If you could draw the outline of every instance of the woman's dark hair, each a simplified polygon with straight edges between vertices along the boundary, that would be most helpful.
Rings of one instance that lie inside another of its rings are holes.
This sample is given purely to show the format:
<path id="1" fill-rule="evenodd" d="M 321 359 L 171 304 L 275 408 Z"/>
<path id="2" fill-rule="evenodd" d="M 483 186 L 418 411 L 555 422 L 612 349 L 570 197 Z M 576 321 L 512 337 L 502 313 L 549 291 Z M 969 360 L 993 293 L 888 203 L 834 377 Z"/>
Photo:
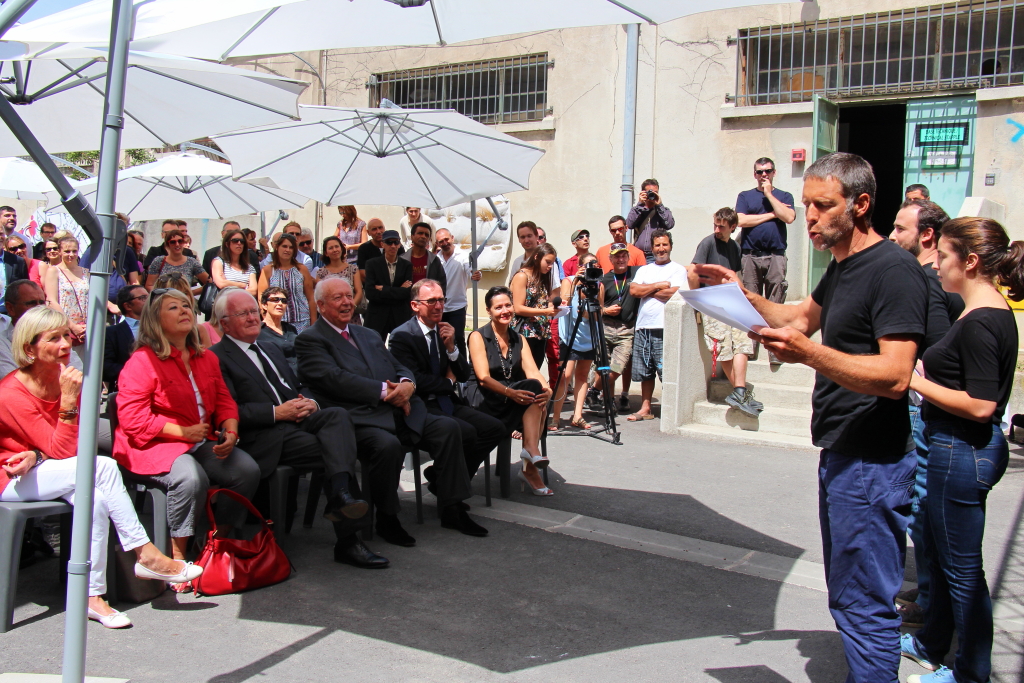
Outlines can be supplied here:
<path id="1" fill-rule="evenodd" d="M 297 256 L 298 250 L 297 241 L 293 235 L 285 233 L 280 234 L 275 248 L 272 254 L 272 262 L 274 268 L 280 268 L 281 266 L 279 251 L 280 246 L 286 241 L 288 241 L 293 251 L 291 261 L 293 266 L 298 266 Z"/>
<path id="2" fill-rule="evenodd" d="M 496 296 L 503 295 L 507 296 L 511 302 L 512 300 L 512 294 L 508 287 L 502 286 L 493 286 L 485 293 L 485 308 L 489 310 L 491 307 L 492 301 Z"/>
<path id="3" fill-rule="evenodd" d="M 241 253 L 238 258 L 240 268 L 243 272 L 247 272 L 250 266 L 249 259 L 249 252 L 247 240 L 242 230 L 238 229 L 233 229 L 227 233 L 222 240 L 220 252 L 220 257 L 226 265 L 232 263 L 230 247 L 230 242 L 233 237 L 238 237 L 243 240 Z"/>
<path id="4" fill-rule="evenodd" d="M 289 293 L 283 288 L 276 286 L 270 286 L 261 294 L 260 303 L 265 306 L 267 305 L 268 299 L 272 294 L 280 294 L 284 295 L 286 299 L 290 298 Z"/>
<path id="5" fill-rule="evenodd" d="M 344 262 L 347 248 L 343 241 L 337 236 L 332 235 L 325 238 L 322 243 L 322 249 L 321 253 L 324 267 L 331 265 L 331 259 L 327 254 L 327 247 L 330 241 L 336 241 L 341 247 L 341 253 L 340 260 Z"/>
<path id="6" fill-rule="evenodd" d="M 1011 242 L 1003 226 L 995 220 L 978 217 L 964 217 L 950 220 L 941 227 L 941 238 L 958 257 L 963 262 L 973 253 L 979 257 L 979 274 L 994 280 L 1000 286 L 1008 288 L 1010 298 L 1015 301 L 1024 300 L 1024 242 L 1020 241 Z"/>
<path id="7" fill-rule="evenodd" d="M 546 256 L 553 255 L 557 257 L 557 253 L 554 247 L 549 244 L 543 244 L 538 247 L 526 262 L 523 263 L 522 268 L 531 271 L 530 280 L 536 283 L 541 289 L 545 297 L 550 293 L 550 277 L 542 277 L 539 268 L 540 261 Z"/>
<path id="8" fill-rule="evenodd" d="M 164 236 L 164 245 L 166 246 L 169 240 L 176 237 L 182 238 L 183 242 L 184 240 L 185 234 L 178 229 L 174 229 L 167 232 Z"/>

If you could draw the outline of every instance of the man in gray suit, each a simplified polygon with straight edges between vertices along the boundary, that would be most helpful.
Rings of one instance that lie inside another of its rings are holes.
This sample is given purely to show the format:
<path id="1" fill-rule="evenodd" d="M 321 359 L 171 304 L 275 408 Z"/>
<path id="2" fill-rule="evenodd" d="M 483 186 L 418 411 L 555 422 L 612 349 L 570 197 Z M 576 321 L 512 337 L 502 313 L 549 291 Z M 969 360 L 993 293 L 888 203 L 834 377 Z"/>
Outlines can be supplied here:
<path id="1" fill-rule="evenodd" d="M 410 548 L 416 542 L 401 526 L 397 518 L 398 506 L 397 489 L 403 453 L 410 445 L 428 451 L 434 460 L 436 491 L 442 526 L 473 536 L 485 536 L 488 532 L 468 516 L 465 500 L 471 496 L 470 480 L 462 455 L 461 433 L 458 426 L 450 417 L 429 414 L 423 401 L 415 395 L 414 373 L 396 360 L 373 330 L 350 324 L 354 309 L 354 299 L 350 285 L 342 279 L 334 278 L 317 282 L 315 294 L 319 317 L 316 323 L 302 332 L 295 342 L 299 378 L 322 407 L 337 406 L 347 410 L 355 428 L 357 444 L 361 455 L 372 461 L 397 462 L 392 481 L 371 493 L 378 512 L 376 528 L 383 540 Z M 379 458 L 381 452 L 388 453 L 390 457 Z"/>

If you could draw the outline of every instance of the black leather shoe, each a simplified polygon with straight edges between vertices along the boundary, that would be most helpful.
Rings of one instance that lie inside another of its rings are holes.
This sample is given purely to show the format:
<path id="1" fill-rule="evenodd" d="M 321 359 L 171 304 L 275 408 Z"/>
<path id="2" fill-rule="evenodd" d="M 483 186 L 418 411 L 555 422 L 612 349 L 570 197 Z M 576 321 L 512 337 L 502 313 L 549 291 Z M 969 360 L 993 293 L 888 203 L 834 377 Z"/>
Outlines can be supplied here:
<path id="1" fill-rule="evenodd" d="M 388 559 L 372 552 L 362 543 L 358 541 L 343 547 L 336 545 L 334 551 L 334 558 L 336 562 L 349 564 L 360 568 L 375 569 L 384 568 L 388 567 L 390 563 Z"/>
<path id="2" fill-rule="evenodd" d="M 453 529 L 467 535 L 478 537 L 483 537 L 488 535 L 488 530 L 478 524 L 470 518 L 466 511 L 460 508 L 458 504 L 445 507 L 441 514 L 441 526 L 445 528 Z"/>
<path id="3" fill-rule="evenodd" d="M 346 490 L 342 490 L 331 498 L 324 513 L 323 517 L 333 523 L 362 518 L 368 512 L 368 504 L 362 500 L 356 499 Z"/>
<path id="4" fill-rule="evenodd" d="M 383 515 L 378 515 L 378 520 L 376 526 L 376 533 L 384 540 L 389 543 L 403 547 L 414 547 L 416 542 L 415 538 L 408 534 L 398 521 L 397 517 L 390 517 Z"/>

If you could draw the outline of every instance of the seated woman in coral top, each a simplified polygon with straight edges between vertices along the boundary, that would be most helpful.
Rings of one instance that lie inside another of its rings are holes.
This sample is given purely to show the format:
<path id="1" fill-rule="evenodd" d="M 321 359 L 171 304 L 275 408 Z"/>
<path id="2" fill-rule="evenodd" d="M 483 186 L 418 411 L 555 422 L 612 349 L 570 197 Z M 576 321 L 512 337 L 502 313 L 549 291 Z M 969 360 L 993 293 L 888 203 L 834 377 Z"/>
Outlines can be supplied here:
<path id="1" fill-rule="evenodd" d="M 0 463 L 5 474 L 0 474 L 0 501 L 9 502 L 50 500 L 61 498 L 74 503 L 77 460 L 78 406 L 83 374 L 68 364 L 71 351 L 71 338 L 68 320 L 64 313 L 43 306 L 28 310 L 16 325 L 12 345 L 13 360 L 20 368 L 0 380 Z M 106 592 L 107 534 L 112 521 L 124 550 L 135 550 L 138 562 L 134 570 L 137 576 L 180 584 L 198 577 L 203 572 L 200 567 L 172 560 L 161 553 L 149 540 L 137 517 L 114 460 L 97 456 L 94 495 L 88 616 L 108 628 L 121 628 L 132 625 L 127 615 L 112 609 L 102 597 Z"/>
<path id="2" fill-rule="evenodd" d="M 194 533 L 197 514 L 202 510 L 210 482 L 251 498 L 260 482 L 259 465 L 244 451 L 234 446 L 238 440 L 238 409 L 224 382 L 217 356 L 202 349 L 192 301 L 177 289 L 154 289 L 141 315 L 135 351 L 119 375 L 117 403 L 118 424 L 114 436 L 113 456 L 129 473 L 127 477 L 167 491 L 168 520 L 174 559 L 184 559 L 188 540 Z M 225 533 L 244 522 L 246 509 L 227 498 L 218 501 L 218 532 Z"/>

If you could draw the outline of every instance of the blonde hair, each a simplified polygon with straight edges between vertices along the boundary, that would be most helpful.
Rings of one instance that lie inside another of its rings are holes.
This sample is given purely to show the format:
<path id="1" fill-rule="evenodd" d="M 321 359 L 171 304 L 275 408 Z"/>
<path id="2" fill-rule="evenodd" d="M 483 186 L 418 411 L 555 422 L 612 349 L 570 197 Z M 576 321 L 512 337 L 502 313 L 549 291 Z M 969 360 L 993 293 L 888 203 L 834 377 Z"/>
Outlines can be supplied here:
<path id="1" fill-rule="evenodd" d="M 19 369 L 27 367 L 33 363 L 24 347 L 36 344 L 43 333 L 69 326 L 69 320 L 65 314 L 47 306 L 36 306 L 24 313 L 15 326 L 11 349 L 13 362 Z"/>
<path id="2" fill-rule="evenodd" d="M 191 300 L 182 292 L 176 289 L 154 289 L 149 298 L 141 314 L 138 334 L 135 345 L 136 350 L 146 346 L 152 349 L 160 360 L 165 360 L 170 356 L 172 347 L 163 330 L 160 319 L 160 312 L 163 300 L 168 297 L 174 298 L 186 303 L 193 314 L 193 326 L 186 339 L 186 347 L 191 349 L 193 356 L 203 355 L 204 350 L 201 344 L 198 327 L 195 317 L 195 310 Z"/>

